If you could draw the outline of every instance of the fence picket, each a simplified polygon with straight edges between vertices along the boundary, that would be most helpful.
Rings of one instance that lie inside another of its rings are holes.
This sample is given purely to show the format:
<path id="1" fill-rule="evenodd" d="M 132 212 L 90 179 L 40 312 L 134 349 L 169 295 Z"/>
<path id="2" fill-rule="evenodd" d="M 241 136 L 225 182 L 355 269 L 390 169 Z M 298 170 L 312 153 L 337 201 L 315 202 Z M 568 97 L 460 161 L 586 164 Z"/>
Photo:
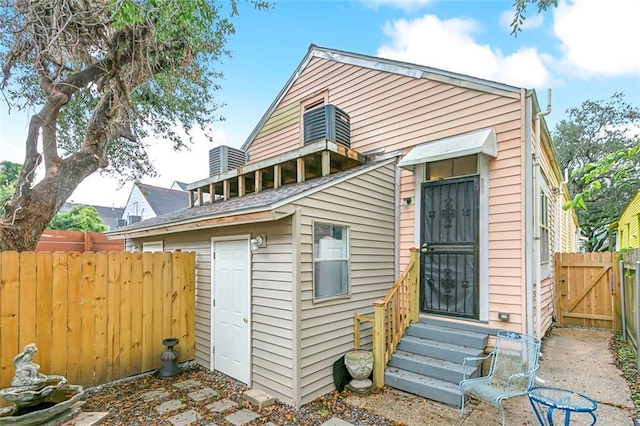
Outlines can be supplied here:
<path id="1" fill-rule="evenodd" d="M 69 383 L 92 386 L 157 368 L 160 354 L 164 349 L 161 342 L 163 337 L 170 337 L 172 329 L 179 331 L 181 354 L 180 361 L 193 359 L 195 352 L 194 320 L 195 286 L 195 253 L 161 253 L 149 254 L 121 252 L 80 253 L 76 252 L 32 253 L 0 252 L 0 376 L 0 387 L 8 386 L 14 374 L 13 359 L 25 344 L 34 342 L 38 347 L 35 362 L 41 365 L 41 373 L 65 375 Z"/>

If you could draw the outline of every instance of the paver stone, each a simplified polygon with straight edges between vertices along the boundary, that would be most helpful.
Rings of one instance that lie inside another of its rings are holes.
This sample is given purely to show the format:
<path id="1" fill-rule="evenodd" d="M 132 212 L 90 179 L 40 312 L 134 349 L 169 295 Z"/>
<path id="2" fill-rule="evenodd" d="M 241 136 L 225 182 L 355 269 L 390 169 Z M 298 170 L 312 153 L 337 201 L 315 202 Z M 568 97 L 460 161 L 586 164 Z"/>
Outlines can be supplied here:
<path id="1" fill-rule="evenodd" d="M 213 412 L 219 413 L 238 406 L 238 404 L 228 399 L 222 399 L 206 406 L 207 409 Z"/>
<path id="2" fill-rule="evenodd" d="M 241 426 L 254 420 L 260 416 L 260 415 L 252 411 L 245 409 L 238 411 L 233 413 L 224 418 L 235 426 Z"/>
<path id="3" fill-rule="evenodd" d="M 186 380 L 178 382 L 173 384 L 173 386 L 179 389 L 198 388 L 202 386 L 201 382 L 197 380 L 191 379 L 187 380 Z"/>
<path id="4" fill-rule="evenodd" d="M 180 400 L 174 399 L 175 400 L 171 400 L 164 402 L 155 408 L 158 413 L 162 414 L 167 413 L 178 409 L 183 407 L 184 405 Z"/>
<path id="5" fill-rule="evenodd" d="M 173 416 L 167 419 L 173 426 L 187 426 L 197 421 L 203 417 L 195 410 L 191 409 L 191 410 L 186 411 Z"/>
<path id="6" fill-rule="evenodd" d="M 210 388 L 206 387 L 197 391 L 189 393 L 188 396 L 195 401 L 201 401 L 208 398 L 215 397 L 217 394 L 217 392 Z"/>

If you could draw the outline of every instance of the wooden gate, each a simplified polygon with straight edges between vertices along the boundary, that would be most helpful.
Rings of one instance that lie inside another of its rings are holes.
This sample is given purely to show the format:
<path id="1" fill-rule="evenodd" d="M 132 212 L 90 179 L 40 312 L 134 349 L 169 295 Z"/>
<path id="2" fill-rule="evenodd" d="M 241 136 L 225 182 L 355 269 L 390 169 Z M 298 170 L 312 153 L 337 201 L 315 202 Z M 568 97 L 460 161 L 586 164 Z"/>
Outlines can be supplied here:
<path id="1" fill-rule="evenodd" d="M 555 309 L 556 319 L 558 326 L 579 326 L 612 329 L 618 332 L 621 328 L 620 293 L 617 281 L 617 269 L 616 252 L 597 252 L 595 253 L 556 253 L 555 258 L 556 282 L 555 296 L 556 300 Z"/>

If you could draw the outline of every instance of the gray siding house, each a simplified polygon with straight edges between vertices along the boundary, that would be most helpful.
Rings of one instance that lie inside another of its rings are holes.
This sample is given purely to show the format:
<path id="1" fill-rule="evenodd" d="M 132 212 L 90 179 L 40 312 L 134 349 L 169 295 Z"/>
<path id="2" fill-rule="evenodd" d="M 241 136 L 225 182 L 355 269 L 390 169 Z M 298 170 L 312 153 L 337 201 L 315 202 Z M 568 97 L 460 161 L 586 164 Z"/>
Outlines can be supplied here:
<path id="1" fill-rule="evenodd" d="M 384 296 L 396 274 L 396 158 L 389 158 L 308 180 L 163 215 L 119 229 L 109 234 L 110 238 L 128 238 L 128 245 L 162 244 L 164 250 L 196 251 L 196 362 L 204 367 L 217 370 L 275 396 L 287 404 L 302 405 L 334 389 L 331 364 L 353 347 L 353 318 L 355 314 L 372 314 L 374 301 Z M 328 278 L 314 285 L 314 271 Z"/>

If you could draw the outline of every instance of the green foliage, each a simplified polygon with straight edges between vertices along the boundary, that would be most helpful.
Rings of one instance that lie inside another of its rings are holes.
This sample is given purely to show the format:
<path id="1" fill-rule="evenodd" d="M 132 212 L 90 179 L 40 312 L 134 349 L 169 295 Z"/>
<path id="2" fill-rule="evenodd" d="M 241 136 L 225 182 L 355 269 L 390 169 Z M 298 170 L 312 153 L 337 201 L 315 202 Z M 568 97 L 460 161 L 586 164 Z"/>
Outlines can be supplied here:
<path id="1" fill-rule="evenodd" d="M 107 226 L 102 221 L 94 207 L 90 206 L 81 206 L 75 205 L 68 211 L 64 213 L 57 213 L 48 225 L 48 229 L 57 230 L 81 231 L 88 232 L 102 232 L 107 230 Z"/>
<path id="2" fill-rule="evenodd" d="M 609 249 L 608 229 L 617 219 L 640 186 L 640 109 L 626 102 L 623 94 L 615 93 L 609 100 L 587 100 L 579 107 L 570 108 L 567 112 L 568 118 L 561 120 L 554 129 L 553 138 L 561 168 L 570 170 L 569 190 L 573 198 L 564 208 L 575 208 L 583 234 L 587 237 L 587 250 L 592 251 L 601 251 Z"/>
<path id="3" fill-rule="evenodd" d="M 522 31 L 522 27 L 526 20 L 527 6 L 531 4 L 537 5 L 537 13 L 539 14 L 545 11 L 550 7 L 557 7 L 557 0 L 514 0 L 513 5 L 514 11 L 515 9 L 514 17 L 510 25 L 511 29 L 512 29 L 511 34 L 515 36 Z"/>
<path id="4" fill-rule="evenodd" d="M 637 356 L 635 351 L 628 340 L 625 342 L 620 334 L 616 334 L 612 343 L 612 348 L 615 352 L 617 364 L 621 370 L 624 378 L 631 390 L 631 397 L 636 408 L 636 413 L 640 413 L 640 376 L 638 375 L 637 364 Z"/>
<path id="5" fill-rule="evenodd" d="M 4 214 L 4 204 L 13 196 L 21 169 L 21 165 L 20 164 L 7 161 L 2 161 L 0 164 L 0 215 Z"/>

